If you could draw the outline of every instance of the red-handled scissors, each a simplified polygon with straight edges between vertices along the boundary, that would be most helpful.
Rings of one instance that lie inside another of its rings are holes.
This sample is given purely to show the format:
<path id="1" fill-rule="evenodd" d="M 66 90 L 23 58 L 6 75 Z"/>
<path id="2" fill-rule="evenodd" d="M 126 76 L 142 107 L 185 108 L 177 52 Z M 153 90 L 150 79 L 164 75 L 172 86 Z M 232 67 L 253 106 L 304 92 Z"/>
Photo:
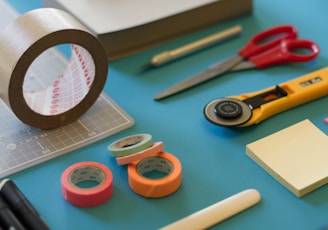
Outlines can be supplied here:
<path id="1" fill-rule="evenodd" d="M 258 69 L 279 64 L 295 62 L 305 62 L 314 59 L 319 53 L 319 49 L 318 45 L 311 41 L 302 39 L 297 39 L 297 31 L 295 27 L 288 25 L 282 25 L 264 31 L 252 37 L 246 45 L 241 49 L 239 51 L 237 55 L 224 61 L 211 66 L 206 70 L 173 86 L 161 93 L 155 96 L 155 100 L 159 100 L 178 93 L 230 71 L 242 70 L 252 68 L 258 68 Z M 295 52 L 299 50 L 305 50 L 308 52 L 302 53 Z"/>

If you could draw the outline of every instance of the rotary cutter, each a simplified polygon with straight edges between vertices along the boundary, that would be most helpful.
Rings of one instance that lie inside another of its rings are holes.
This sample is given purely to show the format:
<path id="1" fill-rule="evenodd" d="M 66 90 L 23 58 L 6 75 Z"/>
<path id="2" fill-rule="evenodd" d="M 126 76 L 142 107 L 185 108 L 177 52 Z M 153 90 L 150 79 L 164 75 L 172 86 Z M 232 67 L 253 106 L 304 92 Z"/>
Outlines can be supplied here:
<path id="1" fill-rule="evenodd" d="M 231 96 L 224 98 L 215 99 L 207 104 L 204 109 L 204 114 L 207 120 L 216 125 L 228 127 L 243 127 L 252 125 L 260 122 L 278 113 L 319 98 L 328 95 L 328 67 L 297 78 L 275 86 L 270 88 L 237 96 Z"/>

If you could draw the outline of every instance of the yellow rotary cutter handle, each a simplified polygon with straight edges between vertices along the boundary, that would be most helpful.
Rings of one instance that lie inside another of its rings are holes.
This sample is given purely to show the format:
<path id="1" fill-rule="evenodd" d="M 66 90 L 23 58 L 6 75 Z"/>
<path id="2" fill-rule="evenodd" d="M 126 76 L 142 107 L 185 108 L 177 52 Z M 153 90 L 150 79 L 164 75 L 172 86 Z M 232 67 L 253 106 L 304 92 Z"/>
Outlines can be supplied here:
<path id="1" fill-rule="evenodd" d="M 228 127 L 243 127 L 252 125 L 260 122 L 276 114 L 286 110 L 319 98 L 328 95 L 328 68 L 321 69 L 270 88 L 255 92 L 213 100 L 206 105 L 204 109 L 204 114 L 207 120 L 216 125 Z"/>

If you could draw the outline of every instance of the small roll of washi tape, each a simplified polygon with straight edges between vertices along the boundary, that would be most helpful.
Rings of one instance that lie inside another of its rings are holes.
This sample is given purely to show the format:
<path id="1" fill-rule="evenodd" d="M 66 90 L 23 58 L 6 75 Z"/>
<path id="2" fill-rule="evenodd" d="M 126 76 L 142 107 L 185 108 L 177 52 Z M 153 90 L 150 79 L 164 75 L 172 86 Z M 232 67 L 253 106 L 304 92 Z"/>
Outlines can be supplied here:
<path id="1" fill-rule="evenodd" d="M 182 167 L 180 162 L 178 158 L 171 154 L 166 152 L 160 152 L 155 156 L 143 159 L 137 162 L 132 163 L 128 165 L 128 174 L 129 184 L 132 190 L 138 194 L 145 197 L 150 198 L 158 198 L 163 197 L 169 195 L 173 193 L 180 187 L 182 180 Z M 159 178 L 152 178 L 144 176 L 148 173 L 157 171 L 166 174 L 166 176 Z"/>
<path id="2" fill-rule="evenodd" d="M 102 164 L 95 162 L 81 162 L 72 165 L 66 169 L 63 173 L 61 177 L 62 188 L 62 192 L 64 199 L 74 205 L 82 207 L 90 207 L 102 204 L 106 201 L 112 196 L 113 190 L 113 178 L 112 173 L 109 168 Z M 89 187 L 84 187 L 80 184 L 84 182 L 93 182 L 97 185 Z"/>
<path id="3" fill-rule="evenodd" d="M 118 165 L 124 165 L 129 164 L 133 162 L 138 161 L 145 158 L 153 156 L 156 156 L 159 152 L 163 151 L 164 147 L 163 142 L 155 142 L 152 146 L 144 150 L 140 151 L 136 153 L 121 157 L 117 157 L 116 160 Z"/>
<path id="4" fill-rule="evenodd" d="M 152 146 L 153 145 L 152 136 L 149 134 L 137 134 L 135 135 L 129 136 L 122 139 L 120 139 L 108 146 L 108 150 L 111 155 L 115 157 L 121 157 L 129 155 L 146 149 Z"/>

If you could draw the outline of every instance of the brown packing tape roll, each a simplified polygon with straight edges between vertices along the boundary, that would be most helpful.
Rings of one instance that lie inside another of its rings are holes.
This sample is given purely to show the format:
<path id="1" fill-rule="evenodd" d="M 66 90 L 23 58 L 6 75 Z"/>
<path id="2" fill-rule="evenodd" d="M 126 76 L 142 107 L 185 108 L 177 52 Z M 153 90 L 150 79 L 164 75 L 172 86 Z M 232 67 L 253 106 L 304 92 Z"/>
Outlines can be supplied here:
<path id="1" fill-rule="evenodd" d="M 31 126 L 42 129 L 50 129 L 59 127 L 67 124 L 77 119 L 91 107 L 101 93 L 106 81 L 108 69 L 108 65 L 106 53 L 102 45 L 94 35 L 93 35 L 73 17 L 65 12 L 56 9 L 48 8 L 41 8 L 25 13 L 17 18 L 2 31 L 0 33 L 0 96 L 4 101 L 21 121 Z M 46 50 L 62 44 L 72 44 L 70 60 L 65 70 L 58 79 L 54 79 L 53 84 L 44 89 L 34 92 L 25 92 L 23 88 L 24 81 L 27 71 L 35 59 Z"/>

